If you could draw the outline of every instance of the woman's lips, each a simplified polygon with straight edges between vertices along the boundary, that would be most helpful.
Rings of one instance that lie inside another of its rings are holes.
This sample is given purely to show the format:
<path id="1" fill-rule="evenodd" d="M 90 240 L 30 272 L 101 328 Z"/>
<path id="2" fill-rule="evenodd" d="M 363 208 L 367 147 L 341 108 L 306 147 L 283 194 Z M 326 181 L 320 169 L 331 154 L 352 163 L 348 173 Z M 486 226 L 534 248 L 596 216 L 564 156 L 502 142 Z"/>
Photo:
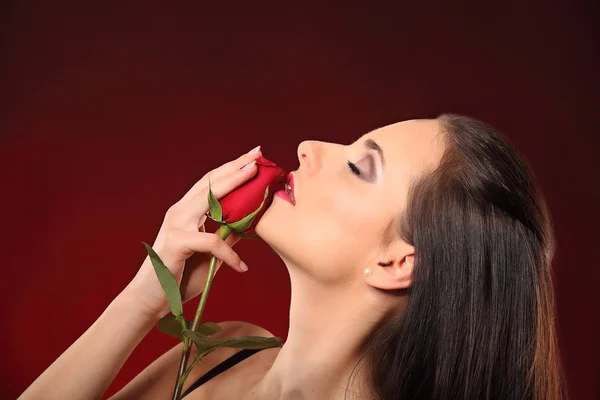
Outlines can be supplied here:
<path id="1" fill-rule="evenodd" d="M 294 185 L 294 178 L 292 173 L 290 172 L 288 175 L 287 179 L 287 183 L 286 188 L 288 194 L 294 203 L 295 205 Z"/>
<path id="2" fill-rule="evenodd" d="M 277 197 L 281 198 L 286 201 L 293 205 L 295 205 L 293 174 L 289 173 L 283 190 L 276 191 L 274 195 Z"/>

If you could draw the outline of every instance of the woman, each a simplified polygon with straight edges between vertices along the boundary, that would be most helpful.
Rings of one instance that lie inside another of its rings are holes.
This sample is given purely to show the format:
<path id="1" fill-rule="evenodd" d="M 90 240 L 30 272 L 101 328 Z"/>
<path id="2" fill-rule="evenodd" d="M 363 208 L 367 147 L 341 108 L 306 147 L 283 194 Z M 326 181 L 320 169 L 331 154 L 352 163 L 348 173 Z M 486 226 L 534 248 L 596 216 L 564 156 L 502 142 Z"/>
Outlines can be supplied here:
<path id="1" fill-rule="evenodd" d="M 553 251 L 553 238 L 548 213 L 529 169 L 501 136 L 488 125 L 464 116 L 444 115 L 434 120 L 409 120 L 372 131 L 350 145 L 305 141 L 298 146 L 299 169 L 293 172 L 293 204 L 276 197 L 255 230 L 280 255 L 289 270 L 292 286 L 289 334 L 283 347 L 252 352 L 221 348 L 208 356 L 185 381 L 186 399 L 522 399 L 548 400 L 561 398 L 561 373 L 555 334 L 553 294 L 550 267 Z M 99 399 L 136 345 L 169 309 L 151 264 L 146 259 L 135 277 L 92 326 L 34 382 L 21 399 Z M 208 175 L 218 199 L 257 173 L 252 161 L 262 154 L 259 148 L 210 172 L 168 211 L 153 247 L 181 282 L 187 300 L 200 294 L 211 253 L 241 273 L 245 265 L 231 248 L 239 238 L 232 236 L 224 242 L 203 230 Z M 171 394 L 181 351 L 180 344 L 160 357 L 112 398 L 117 399 L 168 399 Z M 221 336 L 272 335 L 260 327 L 239 322 L 224 322 Z M 218 365 L 210 380 L 198 387 L 192 383 Z M 229 358 L 238 352 L 246 359 Z"/>

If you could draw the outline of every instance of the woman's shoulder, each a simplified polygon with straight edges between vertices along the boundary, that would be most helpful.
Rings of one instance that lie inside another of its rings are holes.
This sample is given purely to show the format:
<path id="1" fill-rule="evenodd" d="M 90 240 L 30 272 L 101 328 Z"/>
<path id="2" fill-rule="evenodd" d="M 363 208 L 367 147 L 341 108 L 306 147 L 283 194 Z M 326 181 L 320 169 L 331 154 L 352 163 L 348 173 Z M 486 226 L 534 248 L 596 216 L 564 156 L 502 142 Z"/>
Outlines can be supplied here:
<path id="1" fill-rule="evenodd" d="M 223 329 L 209 337 L 216 340 L 241 336 L 259 336 L 270 337 L 274 336 L 270 331 L 258 325 L 244 321 L 227 321 L 217 323 Z M 186 380 L 186 386 L 188 386 L 207 372 L 236 353 L 243 349 L 238 348 L 220 347 L 204 358 L 201 363 L 197 364 Z M 179 350 L 175 352 L 177 364 L 181 353 L 181 344 Z M 260 357 L 254 357 L 255 360 Z"/>
<path id="2" fill-rule="evenodd" d="M 218 323 L 221 327 L 223 329 L 212 337 L 217 337 L 217 335 L 224 338 L 227 337 L 231 337 L 231 335 L 240 336 L 273 336 L 271 332 L 264 328 L 255 324 L 249 322 L 241 321 L 227 321 Z"/>
<path id="3" fill-rule="evenodd" d="M 269 348 L 260 351 L 244 359 L 213 378 L 191 393 L 190 392 L 189 400 L 203 399 L 240 398 L 240 394 L 245 392 L 258 380 L 263 376 L 270 367 L 281 348 Z M 218 324 L 222 327 L 221 331 L 211 336 L 211 339 L 226 338 L 241 336 L 259 336 L 270 337 L 274 336 L 271 332 L 260 326 L 245 321 L 226 321 Z M 203 360 L 201 367 L 195 367 L 188 377 L 184 386 L 185 390 L 216 366 L 242 350 L 238 348 L 218 348 Z M 212 355 L 213 359 L 209 360 Z"/>
<path id="4" fill-rule="evenodd" d="M 148 399 L 169 396 L 173 390 L 174 378 L 177 372 L 182 351 L 182 342 L 167 351 L 141 372 L 111 399 Z M 275 335 L 263 327 L 246 321 L 225 321 L 217 323 L 222 329 L 209 338 L 214 339 L 221 339 L 239 336 L 263 336 L 270 337 Z M 201 377 L 216 366 L 243 349 L 220 347 L 208 355 L 199 363 L 194 368 L 190 373 L 184 385 L 184 391 Z M 278 351 L 279 348 L 263 349 L 260 353 L 248 358 L 254 358 L 253 362 L 268 363 Z"/>

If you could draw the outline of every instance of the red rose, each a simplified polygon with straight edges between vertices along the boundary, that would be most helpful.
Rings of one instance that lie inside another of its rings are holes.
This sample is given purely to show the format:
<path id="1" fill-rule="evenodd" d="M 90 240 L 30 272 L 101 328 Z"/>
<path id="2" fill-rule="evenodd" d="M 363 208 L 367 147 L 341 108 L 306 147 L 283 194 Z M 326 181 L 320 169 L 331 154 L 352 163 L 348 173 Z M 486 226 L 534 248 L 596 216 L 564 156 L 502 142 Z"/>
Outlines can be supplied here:
<path id="1" fill-rule="evenodd" d="M 263 206 L 255 217 L 252 223 L 245 232 L 252 230 L 269 205 L 273 198 L 273 195 L 278 185 L 285 183 L 288 173 L 274 163 L 263 157 L 256 158 L 257 171 L 256 175 L 251 179 L 218 201 L 220 202 L 222 210 L 222 221 L 228 223 L 236 222 L 253 213 L 265 202 Z M 265 192 L 268 187 L 268 196 L 265 200 Z"/>
<path id="2" fill-rule="evenodd" d="M 220 223 L 218 235 L 221 239 L 225 239 L 234 232 L 243 237 L 250 237 L 243 234 L 251 231 L 271 202 L 277 185 L 283 184 L 286 180 L 287 174 L 284 170 L 265 158 L 259 157 L 256 161 L 257 170 L 255 176 L 218 201 L 209 186 L 208 198 L 209 210 L 206 216 Z M 192 342 L 198 347 L 198 356 L 192 363 L 192 367 L 198 360 L 202 360 L 208 349 L 215 348 L 223 345 L 222 341 L 214 341 L 198 329 L 209 291 L 217 269 L 217 256 L 212 256 L 209 263 L 206 281 L 194 319 L 190 327 L 183 316 L 182 299 L 179 284 L 168 268 L 164 264 L 150 246 L 144 243 L 157 276 L 163 289 L 172 312 L 172 316 L 167 316 L 166 325 L 170 325 L 174 322 L 182 326 L 175 325 L 176 329 L 168 328 L 165 332 L 170 331 L 183 340 L 183 345 L 173 398 L 175 400 L 180 399 L 181 390 L 190 370 L 185 369 L 190 356 Z M 265 348 L 277 346 L 281 348 L 281 340 L 277 338 L 270 338 L 255 336 L 241 336 L 226 340 L 236 344 L 232 347 Z M 164 317 L 159 324 L 159 329 L 166 326 Z M 211 323 L 219 329 L 208 329 L 216 331 L 221 329 L 217 324 Z"/>

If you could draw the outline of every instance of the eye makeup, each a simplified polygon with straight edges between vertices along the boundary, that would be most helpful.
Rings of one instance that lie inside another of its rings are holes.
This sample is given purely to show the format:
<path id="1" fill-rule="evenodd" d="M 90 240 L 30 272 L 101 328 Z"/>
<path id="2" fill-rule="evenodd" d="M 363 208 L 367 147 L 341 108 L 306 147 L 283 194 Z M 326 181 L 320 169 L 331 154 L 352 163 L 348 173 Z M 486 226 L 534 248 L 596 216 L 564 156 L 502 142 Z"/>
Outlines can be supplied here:
<path id="1" fill-rule="evenodd" d="M 348 160 L 347 163 L 350 170 L 353 174 L 366 181 L 371 182 L 375 181 L 378 175 L 378 172 L 381 173 L 385 165 L 385 161 L 382 148 L 372 139 L 368 138 L 363 142 L 363 146 L 368 150 L 373 150 L 377 152 L 378 156 L 378 160 L 380 163 L 381 169 L 379 172 L 376 163 L 375 156 L 370 152 L 364 157 L 355 163 Z"/>
<path id="2" fill-rule="evenodd" d="M 353 174 L 366 181 L 371 182 L 376 179 L 376 174 L 375 161 L 373 156 L 369 155 L 359 160 L 356 164 L 348 160 L 347 164 L 350 170 Z"/>

